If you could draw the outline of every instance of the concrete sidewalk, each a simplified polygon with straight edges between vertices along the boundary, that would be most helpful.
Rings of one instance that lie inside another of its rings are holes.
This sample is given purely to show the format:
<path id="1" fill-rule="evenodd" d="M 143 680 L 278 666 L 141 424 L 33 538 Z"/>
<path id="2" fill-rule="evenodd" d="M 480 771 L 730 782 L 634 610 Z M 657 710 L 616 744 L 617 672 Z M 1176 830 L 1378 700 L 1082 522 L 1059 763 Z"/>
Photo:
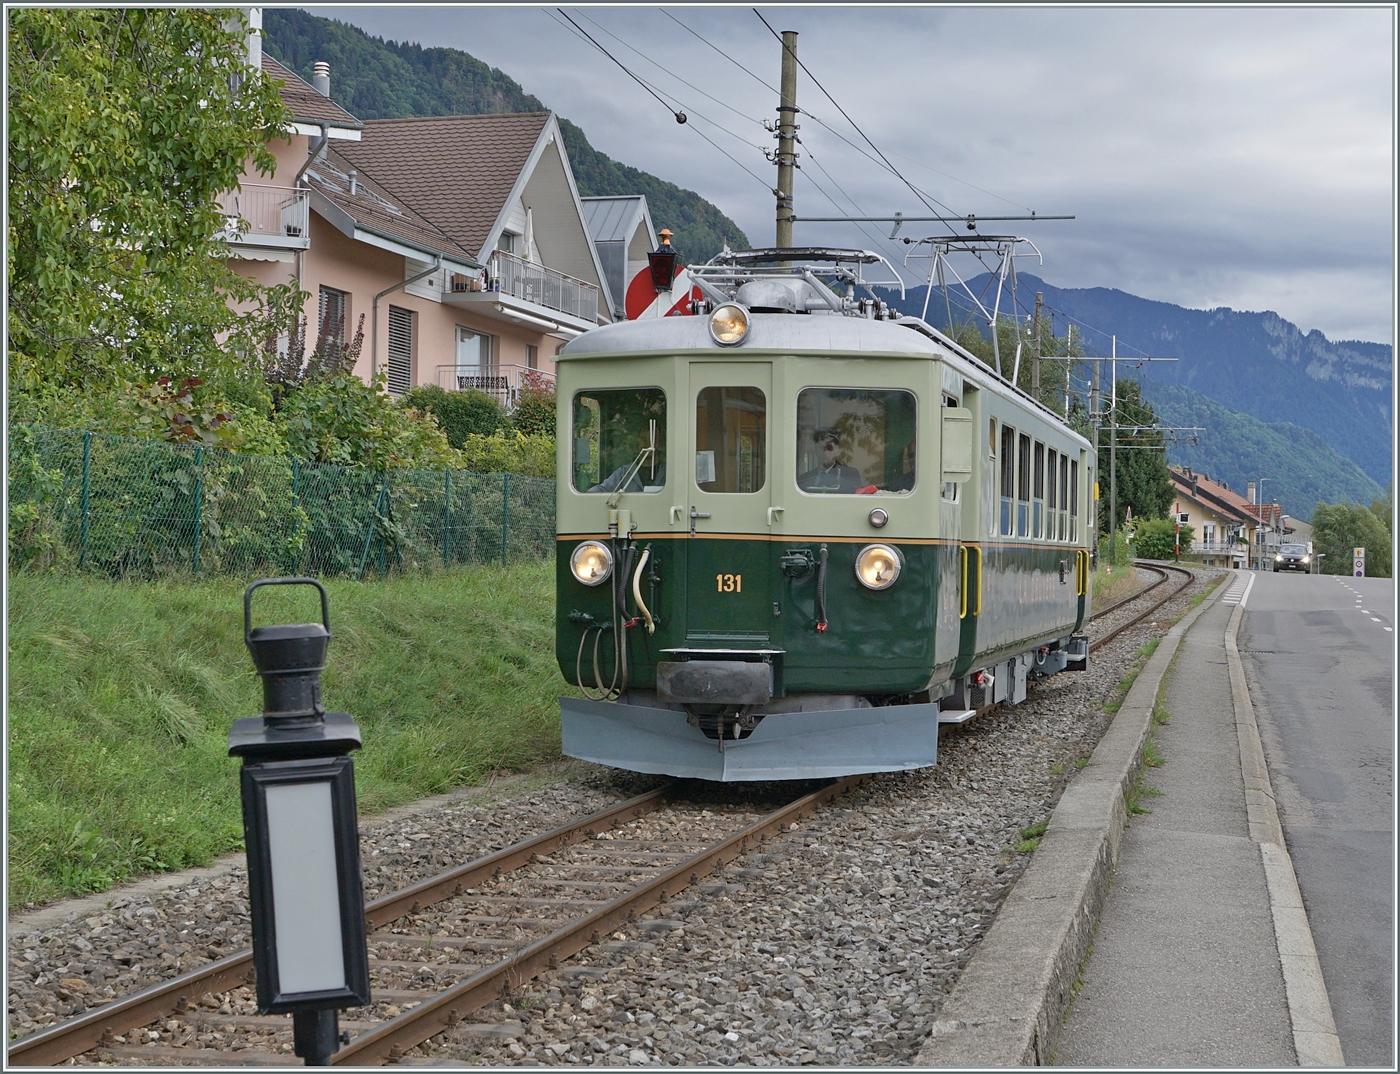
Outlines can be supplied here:
<path id="1" fill-rule="evenodd" d="M 1292 880 L 1292 871 L 1260 821 L 1260 805 L 1246 797 L 1267 798 L 1267 775 L 1255 772 L 1247 737 L 1255 733 L 1246 695 L 1242 720 L 1225 641 L 1239 599 L 1209 606 L 1184 637 L 1166 683 L 1164 700 L 1171 719 L 1153 733 L 1163 765 L 1144 768 L 1141 783 L 1161 792 L 1138 800 L 1151 813 L 1133 815 L 1124 835 L 1114 882 L 1105 902 L 1091 954 L 1081 972 L 1082 983 L 1062 1029 L 1053 1060 L 1057 1065 L 1127 1067 L 1160 1066 L 1289 1066 L 1327 1061 L 1327 1054 L 1295 1034 L 1310 1009 L 1299 1001 L 1299 971 L 1288 961 L 1295 951 L 1281 867 Z"/>

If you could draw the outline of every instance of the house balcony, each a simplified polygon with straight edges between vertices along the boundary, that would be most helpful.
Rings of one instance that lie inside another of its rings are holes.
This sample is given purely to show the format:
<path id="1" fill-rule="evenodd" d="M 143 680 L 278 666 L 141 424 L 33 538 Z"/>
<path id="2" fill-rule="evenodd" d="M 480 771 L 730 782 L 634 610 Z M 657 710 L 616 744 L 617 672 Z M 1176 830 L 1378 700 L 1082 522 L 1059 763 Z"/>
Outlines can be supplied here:
<path id="1" fill-rule="evenodd" d="M 597 326 L 600 290 L 587 282 L 505 252 L 496 250 L 491 256 L 484 285 L 465 277 L 453 277 L 450 292 L 444 294 L 443 301 L 497 320 L 503 320 L 570 338 Z"/>
<path id="2" fill-rule="evenodd" d="M 220 196 L 218 201 L 227 223 L 223 238 L 234 247 L 257 247 L 299 250 L 309 248 L 309 190 L 257 184 L 245 184 Z"/>
<path id="3" fill-rule="evenodd" d="M 553 387 L 555 380 L 554 373 L 515 364 L 492 365 L 486 369 L 476 366 L 465 367 L 453 365 L 437 366 L 437 384 L 447 391 L 461 391 L 476 389 L 491 395 L 506 409 L 513 408 L 519 397 L 520 389 L 534 379 L 542 386 Z"/>

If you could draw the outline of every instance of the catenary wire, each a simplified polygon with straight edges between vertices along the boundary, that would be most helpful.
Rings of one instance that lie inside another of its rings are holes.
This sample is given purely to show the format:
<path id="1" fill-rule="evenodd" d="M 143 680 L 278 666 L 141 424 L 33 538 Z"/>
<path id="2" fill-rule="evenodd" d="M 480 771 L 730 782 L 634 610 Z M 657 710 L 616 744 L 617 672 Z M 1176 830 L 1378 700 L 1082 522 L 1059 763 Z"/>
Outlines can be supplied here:
<path id="1" fill-rule="evenodd" d="M 575 31 L 616 64 L 674 115 L 682 114 L 661 96 L 659 92 L 625 66 L 580 27 L 561 10 L 556 9 L 563 18 L 568 21 Z M 691 125 L 691 130 L 762 185 L 765 189 L 769 189 L 769 184 L 701 131 Z M 700 116 L 706 121 L 738 138 L 721 125 L 705 116 Z M 553 18 L 553 13 L 546 12 Z"/>

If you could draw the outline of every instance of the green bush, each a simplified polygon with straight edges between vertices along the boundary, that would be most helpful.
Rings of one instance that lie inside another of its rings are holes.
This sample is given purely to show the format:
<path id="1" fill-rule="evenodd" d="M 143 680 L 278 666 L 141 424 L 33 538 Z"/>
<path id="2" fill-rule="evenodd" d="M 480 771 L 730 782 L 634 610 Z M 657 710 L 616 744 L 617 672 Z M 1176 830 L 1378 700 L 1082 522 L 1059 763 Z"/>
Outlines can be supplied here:
<path id="1" fill-rule="evenodd" d="M 512 427 L 522 434 L 555 437 L 557 400 L 555 384 L 537 372 L 532 371 L 525 375 L 511 419 Z"/>
<path id="2" fill-rule="evenodd" d="M 1150 519 L 1139 522 L 1132 542 L 1135 555 L 1141 558 L 1160 560 L 1173 559 L 1176 553 L 1178 534 L 1176 523 L 1169 519 Z M 1190 550 L 1194 535 L 1194 527 L 1182 525 L 1179 532 L 1180 550 L 1183 555 Z"/>
<path id="3" fill-rule="evenodd" d="M 455 448 L 461 448 L 466 438 L 473 435 L 490 436 L 508 428 L 509 422 L 503 409 L 491 395 L 476 389 L 448 392 L 436 385 L 424 385 L 410 390 L 401 397 L 400 406 L 420 410 L 432 415 L 445 433 L 449 444 Z"/>
<path id="4" fill-rule="evenodd" d="M 1121 527 L 1110 538 L 1107 534 L 1100 538 L 1098 552 L 1100 564 L 1106 564 L 1113 567 L 1124 566 L 1129 562 L 1130 556 L 1127 540 L 1127 533 L 1125 527 Z"/>
<path id="5" fill-rule="evenodd" d="M 527 435 L 512 431 L 501 431 L 489 436 L 469 435 L 460 448 L 463 469 L 479 473 L 491 473 L 506 472 L 541 478 L 554 478 L 556 469 L 556 444 L 553 436 Z"/>

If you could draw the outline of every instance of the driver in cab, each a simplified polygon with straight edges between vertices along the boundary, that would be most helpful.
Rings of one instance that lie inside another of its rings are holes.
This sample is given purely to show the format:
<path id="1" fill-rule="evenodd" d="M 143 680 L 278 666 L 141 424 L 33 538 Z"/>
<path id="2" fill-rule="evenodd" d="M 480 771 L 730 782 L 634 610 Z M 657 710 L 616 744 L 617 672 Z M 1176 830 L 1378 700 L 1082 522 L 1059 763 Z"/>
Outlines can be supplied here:
<path id="1" fill-rule="evenodd" d="M 798 476 L 798 485 L 801 490 L 814 493 L 834 493 L 853 494 L 861 485 L 861 477 L 858 468 L 840 462 L 841 448 L 841 435 L 835 429 L 819 430 L 812 437 L 818 445 L 819 457 L 817 467 Z"/>

